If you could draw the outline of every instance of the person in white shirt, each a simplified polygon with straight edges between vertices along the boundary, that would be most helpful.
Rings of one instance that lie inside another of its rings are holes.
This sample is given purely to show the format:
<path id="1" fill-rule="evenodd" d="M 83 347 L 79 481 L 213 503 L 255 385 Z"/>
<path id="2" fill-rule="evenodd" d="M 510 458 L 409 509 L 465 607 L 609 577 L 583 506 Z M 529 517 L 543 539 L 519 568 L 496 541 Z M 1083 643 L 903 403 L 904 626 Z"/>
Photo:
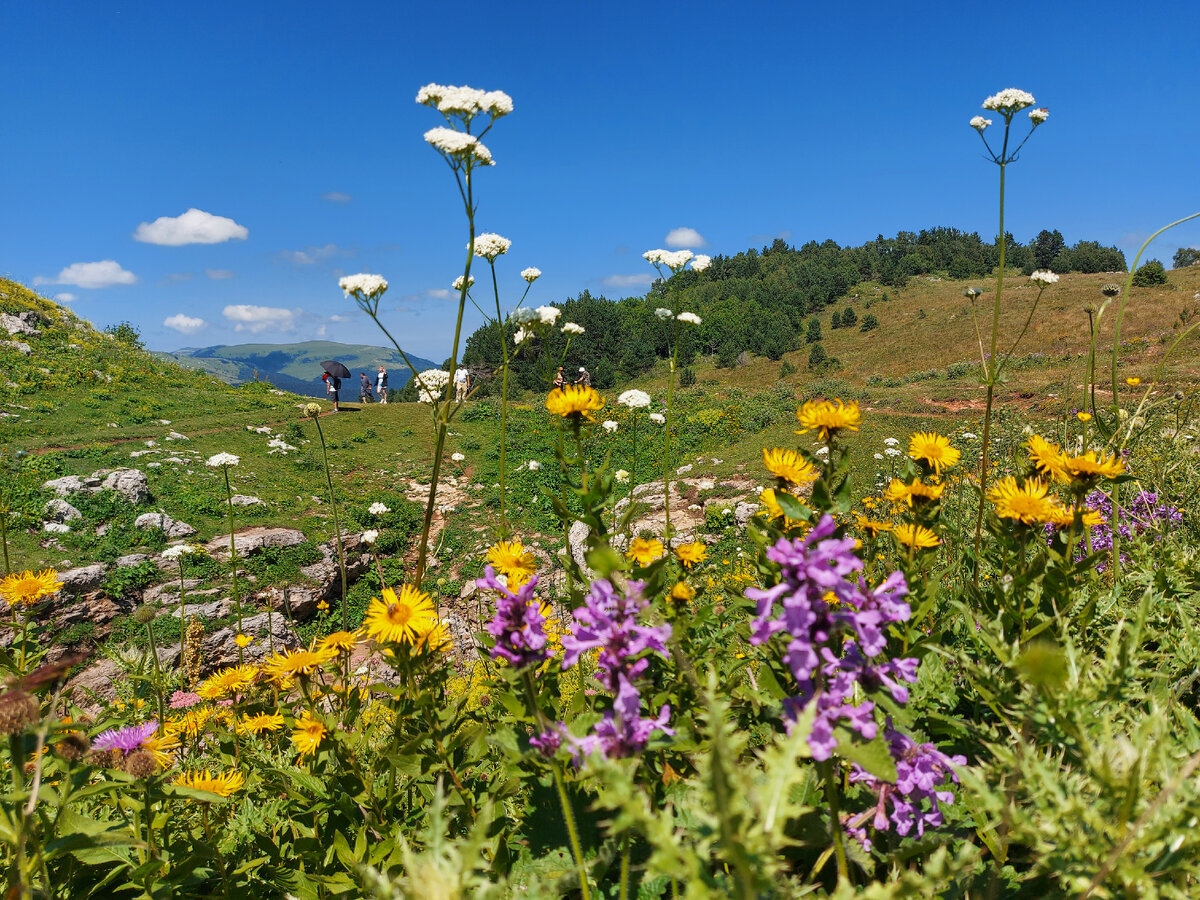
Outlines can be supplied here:
<path id="1" fill-rule="evenodd" d="M 460 367 L 456 369 L 454 378 L 456 403 L 466 400 L 470 384 L 470 379 L 468 371 L 465 367 Z"/>
<path id="2" fill-rule="evenodd" d="M 376 393 L 379 399 L 382 404 L 387 404 L 388 380 L 388 375 L 385 367 L 381 365 L 378 370 L 376 378 Z"/>

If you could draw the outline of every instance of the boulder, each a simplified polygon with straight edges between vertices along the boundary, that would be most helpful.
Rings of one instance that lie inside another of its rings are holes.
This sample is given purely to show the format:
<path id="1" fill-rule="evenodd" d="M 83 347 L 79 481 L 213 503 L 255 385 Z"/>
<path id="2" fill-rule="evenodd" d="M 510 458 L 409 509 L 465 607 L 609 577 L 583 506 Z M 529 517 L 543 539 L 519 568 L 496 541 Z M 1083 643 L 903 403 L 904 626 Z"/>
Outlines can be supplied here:
<path id="1" fill-rule="evenodd" d="M 31 324 L 32 317 L 27 313 L 16 315 L 5 313 L 0 313 L 0 327 L 10 334 L 20 334 L 35 335 L 41 331 Z"/>
<path id="2" fill-rule="evenodd" d="M 587 524 L 581 521 L 577 521 L 571 524 L 568 534 L 568 540 L 571 556 L 583 572 L 588 572 L 586 562 L 587 542 L 589 531 Z"/>
<path id="3" fill-rule="evenodd" d="M 116 699 L 115 685 L 120 678 L 122 671 L 116 662 L 105 657 L 91 664 L 67 683 L 66 692 L 81 709 L 88 713 L 95 713 L 100 711 L 106 703 Z"/>
<path id="4" fill-rule="evenodd" d="M 192 596 L 188 595 L 185 599 L 185 613 L 187 618 L 199 617 L 202 621 L 223 618 L 231 614 L 233 610 L 233 605 L 231 599 L 223 598 L 206 602 L 192 602 Z M 176 618 L 180 618 L 180 609 L 177 596 L 172 601 L 173 607 L 168 614 Z"/>
<path id="5" fill-rule="evenodd" d="M 78 492 L 97 493 L 101 487 L 99 479 L 91 476 L 86 477 L 72 475 L 50 480 L 43 483 L 42 488 L 53 492 L 59 497 L 67 497 Z"/>
<path id="6" fill-rule="evenodd" d="M 145 502 L 149 497 L 149 488 L 147 479 L 144 473 L 136 469 L 123 468 L 112 471 L 102 482 L 102 488 L 113 490 L 134 505 L 139 505 Z"/>
<path id="7" fill-rule="evenodd" d="M 50 521 L 65 522 L 83 518 L 81 512 L 68 502 L 58 497 L 47 502 L 44 508 L 44 514 Z"/>
<path id="8" fill-rule="evenodd" d="M 285 617 L 279 614 L 273 615 L 271 623 L 274 627 L 268 633 L 268 617 L 266 612 L 242 619 L 243 632 L 257 639 L 243 650 L 242 657 L 247 661 L 261 661 L 270 654 L 272 639 L 276 651 L 290 650 L 301 646 L 301 642 Z M 236 641 L 237 633 L 236 626 L 229 628 L 223 628 L 205 637 L 202 646 L 202 661 L 201 674 L 206 675 L 220 668 L 238 663 L 239 655 Z"/>
<path id="9" fill-rule="evenodd" d="M 734 510 L 734 519 L 738 526 L 744 527 L 759 510 L 759 504 L 742 501 L 737 504 Z"/>
<path id="10" fill-rule="evenodd" d="M 53 602 L 47 612 L 47 617 L 59 628 L 69 628 L 75 625 L 89 622 L 96 626 L 92 634 L 93 639 L 103 638 L 108 632 L 108 626 L 117 616 L 126 614 L 132 611 L 134 605 L 131 600 L 110 597 L 99 591 L 94 590 L 82 594 L 65 596 L 61 594 Z"/>
<path id="11" fill-rule="evenodd" d="M 63 585 L 61 594 L 77 595 L 98 589 L 103 580 L 105 573 L 105 566 L 101 564 L 93 564 L 88 566 L 79 567 L 62 572 L 58 576 Z"/>
<path id="12" fill-rule="evenodd" d="M 70 526 L 63 523 L 55 522 L 46 522 L 43 526 L 43 531 L 51 533 L 61 534 L 70 532 L 72 530 Z"/>
<path id="13" fill-rule="evenodd" d="M 195 528 L 189 524 L 176 520 L 162 512 L 140 514 L 134 522 L 135 528 L 142 529 L 162 530 L 168 539 L 176 539 L 190 536 L 196 532 Z"/>
<path id="14" fill-rule="evenodd" d="M 230 499 L 231 505 L 244 507 L 263 504 L 262 500 L 256 496 L 238 494 L 234 494 Z"/>
<path id="15" fill-rule="evenodd" d="M 25 342 L 10 340 L 8 341 L 0 341 L 0 345 L 9 347 L 15 350 L 22 355 L 30 355 L 32 351 L 31 345 Z"/>
<path id="16" fill-rule="evenodd" d="M 115 561 L 115 565 L 119 567 L 132 567 L 137 565 L 150 559 L 149 555 L 136 553 L 134 554 L 128 554 L 120 557 Z"/>
<path id="17" fill-rule="evenodd" d="M 302 532 L 294 529 L 261 527 L 254 527 L 237 532 L 234 536 L 234 544 L 237 552 L 242 555 L 247 555 L 265 547 L 284 547 L 295 546 L 305 542 L 306 538 Z M 229 536 L 216 537 L 206 545 L 207 552 L 215 556 L 223 555 L 227 557 L 229 552 Z"/>

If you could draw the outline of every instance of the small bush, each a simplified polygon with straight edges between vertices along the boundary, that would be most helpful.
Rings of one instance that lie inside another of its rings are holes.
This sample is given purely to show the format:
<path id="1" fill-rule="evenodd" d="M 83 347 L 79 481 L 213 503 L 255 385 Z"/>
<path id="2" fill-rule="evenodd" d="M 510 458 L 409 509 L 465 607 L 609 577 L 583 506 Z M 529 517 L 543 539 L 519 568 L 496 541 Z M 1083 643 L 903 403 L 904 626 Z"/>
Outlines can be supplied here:
<path id="1" fill-rule="evenodd" d="M 822 334 L 820 322 L 818 318 L 814 316 L 808 320 L 806 333 L 805 337 L 806 343 L 811 344 L 816 343 L 822 340 Z"/>
<path id="2" fill-rule="evenodd" d="M 813 344 L 808 361 L 809 368 L 814 370 L 826 363 L 829 356 L 820 342 Z"/>
<path id="3" fill-rule="evenodd" d="M 1146 287 L 1167 284 L 1167 279 L 1163 264 L 1157 260 L 1151 260 L 1138 268 L 1133 277 L 1132 284 L 1139 287 Z"/>
<path id="4" fill-rule="evenodd" d="M 797 367 L 789 362 L 788 360 L 783 360 L 780 369 L 779 378 L 782 379 L 789 377 L 797 371 Z"/>
<path id="5" fill-rule="evenodd" d="M 694 370 L 691 366 L 682 367 L 680 374 L 680 387 L 689 387 L 695 385 L 697 378 Z"/>
<path id="6" fill-rule="evenodd" d="M 841 327 L 841 316 L 839 312 L 835 310 L 832 317 L 831 326 L 833 329 L 837 329 Z"/>
<path id="7" fill-rule="evenodd" d="M 867 314 L 863 319 L 860 325 L 860 332 L 867 332 L 877 329 L 879 326 L 879 322 L 874 314 Z"/>
<path id="8" fill-rule="evenodd" d="M 849 306 L 842 312 L 841 323 L 841 327 L 846 328 L 853 327 L 858 321 L 857 316 L 853 309 Z"/>

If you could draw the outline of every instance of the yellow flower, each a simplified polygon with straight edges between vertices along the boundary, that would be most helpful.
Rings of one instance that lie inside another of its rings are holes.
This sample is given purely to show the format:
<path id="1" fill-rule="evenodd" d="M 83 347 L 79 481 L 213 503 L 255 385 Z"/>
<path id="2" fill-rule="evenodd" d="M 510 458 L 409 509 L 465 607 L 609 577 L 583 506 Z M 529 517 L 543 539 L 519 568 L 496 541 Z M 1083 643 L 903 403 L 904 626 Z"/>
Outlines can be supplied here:
<path id="1" fill-rule="evenodd" d="M 1065 466 L 1068 473 L 1074 478 L 1084 480 L 1100 477 L 1105 478 L 1115 478 L 1125 471 L 1125 463 L 1115 455 L 1109 456 L 1094 450 L 1090 450 L 1081 456 L 1069 457 L 1065 458 Z"/>
<path id="2" fill-rule="evenodd" d="M 318 602 L 317 607 L 318 611 L 323 612 L 328 611 L 329 607 L 329 603 L 323 599 Z"/>
<path id="3" fill-rule="evenodd" d="M 693 565 L 704 560 L 706 556 L 706 548 L 704 544 L 700 542 L 692 542 L 692 543 L 681 545 L 675 548 L 675 554 L 685 566 L 690 569 Z"/>
<path id="4" fill-rule="evenodd" d="M 769 518 L 773 519 L 782 517 L 788 522 L 793 522 L 797 520 L 787 518 L 778 500 L 779 495 L 783 494 L 799 501 L 799 499 L 789 492 L 773 489 L 775 488 L 767 488 L 760 493 L 759 498 L 760 502 L 766 510 Z"/>
<path id="5" fill-rule="evenodd" d="M 173 735 L 182 734 L 190 740 L 195 740 L 203 733 L 214 714 L 214 710 L 209 706 L 189 708 L 180 718 L 169 720 L 164 727 L 164 731 Z"/>
<path id="6" fill-rule="evenodd" d="M 1124 380 L 1127 385 L 1132 387 L 1137 386 L 1141 383 L 1141 379 L 1138 377 L 1129 377 Z"/>
<path id="7" fill-rule="evenodd" d="M 437 617 L 429 595 L 409 585 L 404 585 L 398 594 L 389 587 L 382 590 L 383 599 L 373 598 L 363 624 L 364 631 L 378 643 L 401 643 L 412 644 L 417 638 L 429 633 L 436 622 Z"/>
<path id="8" fill-rule="evenodd" d="M 1092 419 L 1092 415 L 1089 413 L 1080 411 L 1076 415 L 1077 419 L 1081 422 L 1086 423 Z"/>
<path id="9" fill-rule="evenodd" d="M 935 532 L 925 527 L 911 524 L 903 524 L 896 527 L 891 531 L 900 543 L 918 550 L 939 546 L 940 541 Z"/>
<path id="10" fill-rule="evenodd" d="M 1070 476 L 1066 467 L 1067 457 L 1058 445 L 1051 443 L 1038 435 L 1034 435 L 1027 441 L 1027 446 L 1033 466 L 1046 477 L 1062 482 L 1070 481 Z"/>
<path id="11" fill-rule="evenodd" d="M 177 734 L 170 733 L 163 731 L 143 740 L 141 745 L 142 749 L 146 750 L 152 754 L 160 769 L 169 768 L 174 762 L 173 751 L 178 749 L 180 744 Z"/>
<path id="12" fill-rule="evenodd" d="M 235 694 L 243 693 L 252 685 L 259 671 L 253 664 L 228 667 L 214 674 L 204 681 L 197 690 L 197 694 L 203 699 L 213 701 Z"/>
<path id="13" fill-rule="evenodd" d="M 189 771 L 175 780 L 174 784 L 192 789 L 211 792 L 225 798 L 244 787 L 245 781 L 244 777 L 238 770 L 232 770 L 212 776 L 208 770 L 203 771 Z"/>
<path id="14" fill-rule="evenodd" d="M 942 470 L 954 467 L 958 462 L 961 456 L 961 451 L 950 446 L 949 439 L 939 434 L 932 432 L 917 432 L 910 437 L 909 456 L 915 460 L 926 462 L 934 471 L 937 476 L 941 476 Z"/>
<path id="15" fill-rule="evenodd" d="M 532 553 L 526 550 L 520 541 L 503 541 L 491 546 L 487 552 L 488 563 L 499 573 L 505 575 L 508 580 L 509 589 L 515 591 L 532 576 L 536 568 L 536 560 Z"/>
<path id="16" fill-rule="evenodd" d="M 579 385 L 569 385 L 551 391 L 546 401 L 546 407 L 549 412 L 565 418 L 575 416 L 594 422 L 591 412 L 603 408 L 603 402 L 596 389 Z"/>
<path id="17" fill-rule="evenodd" d="M 663 554 L 664 546 L 662 542 L 656 539 L 637 537 L 631 543 L 626 555 L 633 560 L 640 566 L 644 567 L 649 565 Z"/>
<path id="18" fill-rule="evenodd" d="M 838 399 L 833 401 L 806 401 L 797 412 L 797 418 L 802 427 L 794 433 L 802 434 L 814 429 L 818 431 L 821 439 L 827 441 L 839 430 L 857 431 L 861 422 L 861 415 L 856 400 L 846 405 Z"/>
<path id="19" fill-rule="evenodd" d="M 427 620 L 422 620 L 417 626 L 415 645 L 418 649 L 433 651 L 449 650 L 452 645 L 452 638 L 446 623 L 434 618 Z"/>
<path id="20" fill-rule="evenodd" d="M 1074 509 L 1056 504 L 1053 516 L 1047 522 L 1061 528 L 1071 527 L 1074 523 Z M 1088 528 L 1101 524 L 1103 518 L 1100 512 L 1092 509 L 1084 509 L 1081 518 L 1082 526 Z"/>
<path id="21" fill-rule="evenodd" d="M 912 507 L 915 502 L 930 502 L 939 499 L 944 490 L 944 485 L 940 484 L 927 485 L 919 481 L 915 481 L 910 484 L 906 484 L 898 479 L 893 478 L 884 494 L 885 498 L 895 503 L 900 503 Z"/>
<path id="22" fill-rule="evenodd" d="M 240 648 L 244 648 L 253 642 L 254 638 L 245 634 L 238 634 L 235 639 L 236 645 Z"/>
<path id="23" fill-rule="evenodd" d="M 787 449 L 775 448 L 769 451 L 763 447 L 764 466 L 774 475 L 796 485 L 804 485 L 816 480 L 818 473 L 815 468 L 796 451 Z"/>
<path id="24" fill-rule="evenodd" d="M 891 531 L 893 527 L 890 523 L 871 519 L 866 516 L 859 514 L 855 514 L 856 525 L 860 530 L 868 532 L 874 537 L 882 532 Z"/>
<path id="25" fill-rule="evenodd" d="M 8 575 L 0 583 L 0 598 L 13 606 L 31 606 L 48 596 L 55 594 L 64 586 L 58 579 L 58 573 L 53 569 L 44 569 L 36 575 L 31 571 Z"/>
<path id="26" fill-rule="evenodd" d="M 694 598 L 696 593 L 694 589 L 684 582 L 680 581 L 675 584 L 670 591 L 670 595 L 675 601 L 684 602 L 691 602 Z"/>
<path id="27" fill-rule="evenodd" d="M 306 714 L 296 720 L 297 730 L 293 732 L 292 737 L 293 744 L 302 757 L 315 753 L 320 744 L 327 734 L 327 730 L 323 723 Z"/>
<path id="28" fill-rule="evenodd" d="M 1015 477 L 1008 476 L 993 485 L 986 496 L 996 507 L 997 516 L 1016 520 L 1026 524 L 1033 524 L 1053 521 L 1058 505 L 1051 499 L 1047 499 L 1048 485 L 1040 479 L 1031 479 L 1019 486 Z"/>
<path id="29" fill-rule="evenodd" d="M 283 715 L 278 713 L 260 713 L 258 714 L 245 716 L 238 724 L 239 731 L 256 735 L 268 731 L 276 731 L 284 727 L 285 723 Z"/>
<path id="30" fill-rule="evenodd" d="M 299 649 L 286 654 L 277 654 L 264 664 L 264 671 L 268 672 L 272 680 L 278 681 L 291 678 L 298 675 L 308 675 L 321 665 L 334 657 L 337 652 L 324 649 L 312 650 Z"/>
<path id="31" fill-rule="evenodd" d="M 337 631 L 320 640 L 317 645 L 318 652 L 332 655 L 338 653 L 349 653 L 361 639 L 361 634 L 357 632 L 343 631 Z"/>

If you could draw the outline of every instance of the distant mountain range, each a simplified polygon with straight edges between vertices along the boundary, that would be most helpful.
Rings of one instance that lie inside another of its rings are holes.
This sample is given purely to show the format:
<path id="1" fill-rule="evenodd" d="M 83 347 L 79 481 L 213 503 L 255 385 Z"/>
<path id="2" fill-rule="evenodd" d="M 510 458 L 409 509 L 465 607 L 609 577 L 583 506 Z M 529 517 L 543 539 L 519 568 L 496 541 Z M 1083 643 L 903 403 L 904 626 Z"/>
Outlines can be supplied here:
<path id="1" fill-rule="evenodd" d="M 173 352 L 155 352 L 155 356 L 189 368 L 198 368 L 231 385 L 256 380 L 269 382 L 281 389 L 305 396 L 324 397 L 321 361 L 340 360 L 357 378 L 358 372 L 366 372 L 373 383 L 379 364 L 388 369 L 390 389 L 397 390 L 406 383 L 411 374 L 399 353 L 392 349 L 369 345 L 359 345 L 325 341 L 309 341 L 291 344 L 256 344 L 222 345 L 199 348 L 183 348 Z M 409 358 L 419 371 L 439 367 L 439 363 L 409 354 Z M 343 398 L 356 392 L 357 380 L 343 385 Z"/>

